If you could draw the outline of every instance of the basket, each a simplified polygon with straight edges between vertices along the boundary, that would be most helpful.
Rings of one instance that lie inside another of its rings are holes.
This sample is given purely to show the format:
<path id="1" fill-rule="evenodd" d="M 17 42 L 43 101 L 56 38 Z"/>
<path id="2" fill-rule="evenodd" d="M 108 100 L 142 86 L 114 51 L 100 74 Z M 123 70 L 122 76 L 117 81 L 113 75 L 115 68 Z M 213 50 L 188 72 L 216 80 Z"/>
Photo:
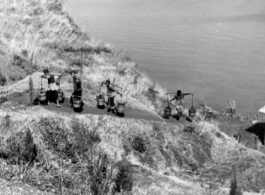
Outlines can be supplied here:
<path id="1" fill-rule="evenodd" d="M 64 97 L 64 94 L 62 90 L 60 88 L 57 92 L 58 96 L 58 101 L 61 101 L 59 102 L 63 101 Z"/>
<path id="2" fill-rule="evenodd" d="M 196 113 L 196 109 L 193 107 L 192 106 L 189 110 L 189 116 L 191 117 L 195 117 Z"/>
<path id="3" fill-rule="evenodd" d="M 125 112 L 125 106 L 126 102 L 117 102 L 117 105 L 116 110 L 118 114 L 124 114 Z"/>
<path id="4" fill-rule="evenodd" d="M 81 108 L 82 104 L 82 100 L 81 97 L 78 97 L 74 96 L 73 99 L 73 107 L 76 108 Z"/>
<path id="5" fill-rule="evenodd" d="M 42 88 L 41 87 L 40 93 L 38 95 L 38 100 L 42 102 L 42 101 L 46 101 L 46 91 Z"/>
<path id="6" fill-rule="evenodd" d="M 172 110 L 170 106 L 167 106 L 164 110 L 164 115 L 167 117 L 171 116 L 171 114 Z"/>
<path id="7" fill-rule="evenodd" d="M 97 97 L 97 106 L 100 107 L 104 107 L 105 106 L 105 102 L 104 97 L 105 96 L 99 95 Z"/>

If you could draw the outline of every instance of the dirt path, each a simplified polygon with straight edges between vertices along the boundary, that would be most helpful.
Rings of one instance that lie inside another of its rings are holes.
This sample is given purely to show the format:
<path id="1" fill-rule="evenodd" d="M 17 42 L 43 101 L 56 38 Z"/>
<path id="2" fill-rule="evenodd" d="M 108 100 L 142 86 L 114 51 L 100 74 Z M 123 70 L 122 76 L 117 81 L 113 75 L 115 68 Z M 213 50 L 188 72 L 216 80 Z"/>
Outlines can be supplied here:
<path id="1" fill-rule="evenodd" d="M 84 105 L 83 109 L 81 112 L 77 112 L 72 108 L 71 107 L 69 99 L 67 99 L 61 104 L 60 108 L 56 107 L 56 104 L 53 103 L 49 105 L 41 105 L 46 109 L 52 111 L 67 113 L 78 114 L 89 114 L 102 115 L 106 115 L 115 117 L 128 118 L 141 119 L 153 121 L 157 121 L 171 123 L 185 123 L 190 123 L 190 121 L 188 121 L 184 118 L 181 118 L 179 121 L 172 117 L 168 118 L 170 119 L 165 119 L 144 110 L 136 109 L 126 109 L 125 111 L 125 115 L 122 117 L 115 114 L 111 112 L 107 112 L 107 108 L 101 109 L 95 107 Z"/>
<path id="2" fill-rule="evenodd" d="M 75 112 L 73 108 L 71 108 L 69 98 L 66 98 L 64 102 L 62 103 L 61 104 L 60 108 L 56 107 L 56 104 L 53 103 L 49 105 L 40 105 L 44 108 L 48 110 L 57 112 L 61 113 L 78 114 L 87 114 L 102 115 L 106 115 L 116 117 L 127 118 L 142 119 L 146 120 L 164 122 L 177 124 L 181 123 L 182 124 L 189 124 L 190 122 L 183 117 L 178 120 L 172 117 L 166 119 L 161 116 L 152 113 L 145 110 L 137 109 L 133 109 L 125 108 L 125 115 L 122 117 L 112 113 L 113 112 L 107 112 L 107 108 L 101 109 L 97 108 L 96 106 L 92 106 L 84 105 L 83 110 L 80 112 Z M 26 93 L 22 93 L 17 97 L 13 97 L 7 101 L 14 102 L 20 104 L 28 102 L 29 104 L 29 95 Z"/>

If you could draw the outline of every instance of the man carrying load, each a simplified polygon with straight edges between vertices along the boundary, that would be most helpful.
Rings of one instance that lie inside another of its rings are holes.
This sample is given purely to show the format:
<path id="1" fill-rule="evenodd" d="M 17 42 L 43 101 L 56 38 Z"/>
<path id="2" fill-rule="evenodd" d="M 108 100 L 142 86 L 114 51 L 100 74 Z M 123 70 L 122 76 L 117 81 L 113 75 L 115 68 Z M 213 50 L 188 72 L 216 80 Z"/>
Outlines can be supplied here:
<path id="1" fill-rule="evenodd" d="M 101 83 L 101 85 L 102 87 L 104 83 L 105 84 L 107 88 L 108 104 L 107 103 L 108 107 L 108 111 L 107 109 L 108 112 L 112 111 L 113 114 L 115 111 L 115 106 L 114 99 L 115 97 L 114 92 L 115 92 L 120 95 L 122 96 L 122 95 L 119 91 L 114 88 L 114 86 L 110 85 L 110 81 L 109 79 L 107 80 L 106 81 Z"/>
<path id="2" fill-rule="evenodd" d="M 55 100 L 56 100 L 57 105 L 55 106 L 60 107 L 59 101 L 58 100 L 58 96 L 57 92 L 59 83 L 59 78 L 61 76 L 60 74 L 54 75 L 56 74 L 51 74 L 48 69 L 44 69 L 44 75 L 41 76 L 41 78 L 44 78 L 48 80 L 48 89 L 47 94 L 48 104 L 49 106 L 51 102 Z M 55 77 L 56 76 L 58 77 L 56 80 Z"/>
<path id="3" fill-rule="evenodd" d="M 170 102 L 174 100 L 176 100 L 176 109 L 177 113 L 174 114 L 178 114 L 176 115 L 181 116 L 184 109 L 182 101 L 186 95 L 192 95 L 194 94 L 190 92 L 188 93 L 182 93 L 181 90 L 178 90 L 176 94 L 170 101 Z"/>
<path id="4" fill-rule="evenodd" d="M 77 73 L 77 71 L 72 70 L 71 73 L 71 75 L 73 79 L 73 87 L 74 91 L 71 96 L 70 101 L 71 107 L 73 107 L 73 100 L 74 96 L 79 97 L 77 98 L 81 98 L 82 94 L 82 83 L 80 78 L 78 78 Z M 82 101 L 82 105 L 83 107 L 83 103 Z"/>

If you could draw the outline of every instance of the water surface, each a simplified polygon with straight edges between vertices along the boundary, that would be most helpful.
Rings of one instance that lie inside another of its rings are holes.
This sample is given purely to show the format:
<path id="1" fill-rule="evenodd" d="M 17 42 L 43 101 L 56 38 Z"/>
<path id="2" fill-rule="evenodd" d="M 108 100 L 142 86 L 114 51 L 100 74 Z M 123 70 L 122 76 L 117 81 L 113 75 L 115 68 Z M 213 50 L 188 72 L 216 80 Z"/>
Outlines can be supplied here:
<path id="1" fill-rule="evenodd" d="M 99 39 L 114 45 L 129 52 L 132 60 L 138 63 L 139 67 L 143 70 L 156 82 L 171 92 L 180 89 L 184 91 L 193 91 L 196 97 L 201 97 L 211 106 L 225 109 L 225 100 L 235 100 L 237 104 L 237 110 L 242 113 L 252 113 L 265 104 L 265 0 L 259 0 L 162 0 L 68 0 L 64 9 L 74 17 L 76 23 L 93 36 Z M 187 98 L 188 103 L 191 98 Z"/>

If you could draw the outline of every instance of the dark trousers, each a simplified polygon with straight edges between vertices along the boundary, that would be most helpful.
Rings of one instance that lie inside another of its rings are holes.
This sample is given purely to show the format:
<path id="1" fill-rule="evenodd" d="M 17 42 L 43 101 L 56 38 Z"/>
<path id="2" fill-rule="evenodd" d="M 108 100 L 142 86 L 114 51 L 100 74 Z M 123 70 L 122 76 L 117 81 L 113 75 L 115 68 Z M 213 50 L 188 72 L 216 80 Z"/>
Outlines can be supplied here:
<path id="1" fill-rule="evenodd" d="M 80 96 L 77 98 L 81 98 L 82 94 L 82 90 L 80 91 L 74 91 L 71 96 L 70 100 L 70 104 L 73 104 L 73 100 L 74 96 Z"/>
<path id="2" fill-rule="evenodd" d="M 56 103 L 56 102 L 58 99 L 58 95 L 56 90 L 50 91 L 52 90 L 48 90 L 46 94 L 48 102 L 52 102 Z"/>
<path id="3" fill-rule="evenodd" d="M 114 97 L 108 97 L 108 108 L 113 110 L 115 108 Z"/>

